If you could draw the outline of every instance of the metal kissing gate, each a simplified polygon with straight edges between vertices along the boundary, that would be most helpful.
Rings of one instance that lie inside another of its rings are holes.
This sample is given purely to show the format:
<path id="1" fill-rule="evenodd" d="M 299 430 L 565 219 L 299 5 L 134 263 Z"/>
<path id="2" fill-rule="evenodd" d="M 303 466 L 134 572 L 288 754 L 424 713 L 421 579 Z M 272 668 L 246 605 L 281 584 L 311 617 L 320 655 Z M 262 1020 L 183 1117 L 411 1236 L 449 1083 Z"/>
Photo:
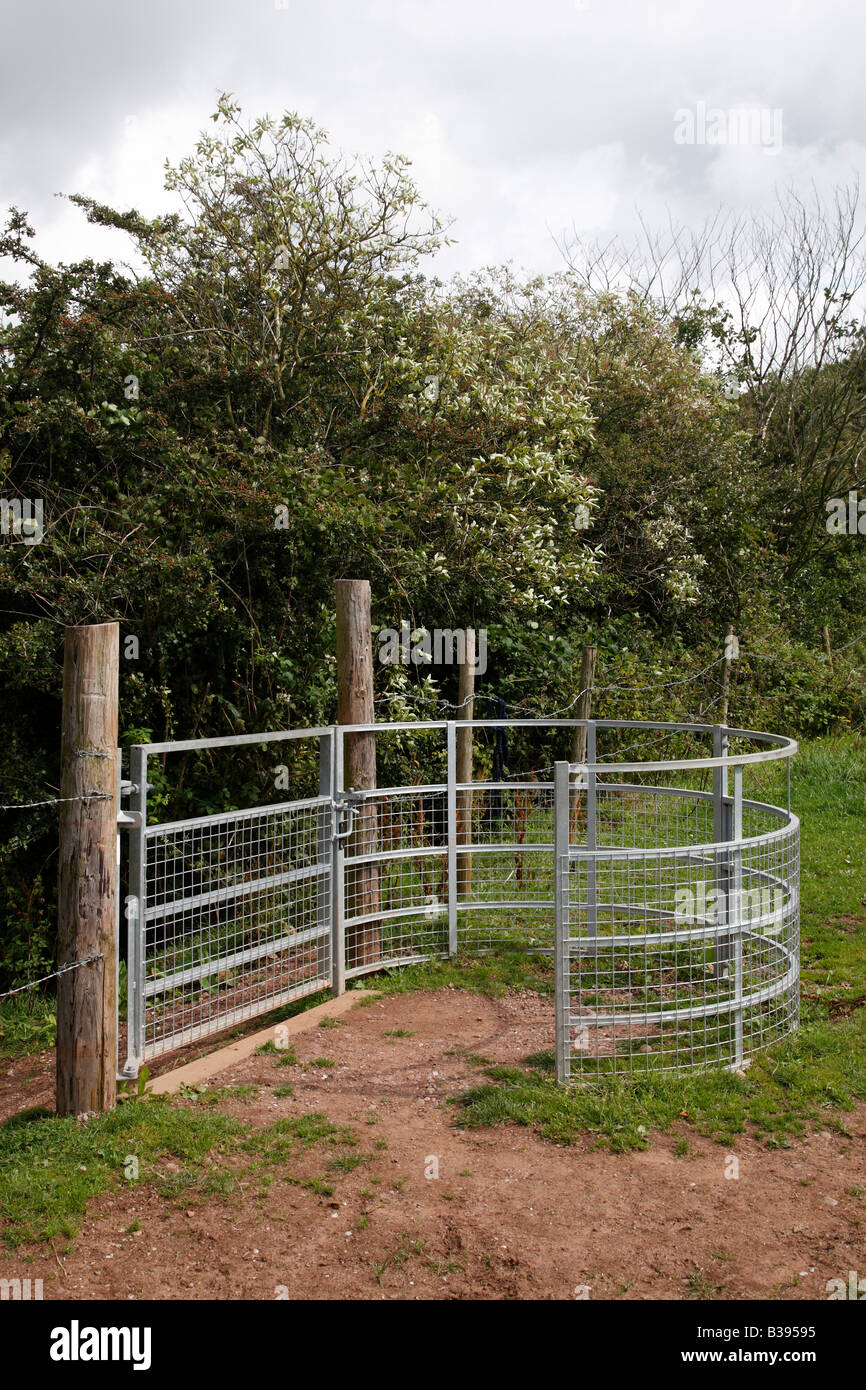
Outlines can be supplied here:
<path id="1" fill-rule="evenodd" d="M 785 737 L 718 726 L 623 721 L 501 720 L 462 723 L 549 749 L 548 766 L 506 773 L 503 781 L 456 782 L 456 721 L 346 726 L 132 746 L 121 826 L 128 831 L 127 964 L 127 1059 L 121 1075 L 133 1077 L 147 1060 L 322 990 L 341 992 L 356 975 L 432 959 L 504 949 L 543 954 L 553 959 L 551 1045 L 560 1082 L 596 1078 L 605 1073 L 745 1066 L 752 1054 L 797 1026 L 799 970 L 799 823 L 790 810 L 790 761 L 798 745 Z M 268 747 L 294 764 L 276 784 L 292 799 L 159 822 L 152 814 L 168 804 L 166 762 L 175 755 L 234 756 Z M 402 769 L 402 784 L 361 791 L 343 787 L 344 738 L 375 732 L 379 770 Z M 743 772 L 778 759 L 788 760 L 788 808 L 744 796 Z M 641 731 L 650 756 L 636 762 L 619 761 L 625 734 Z M 575 725 L 587 727 L 587 763 L 568 761 Z M 406 766 L 418 780 L 406 785 Z"/>

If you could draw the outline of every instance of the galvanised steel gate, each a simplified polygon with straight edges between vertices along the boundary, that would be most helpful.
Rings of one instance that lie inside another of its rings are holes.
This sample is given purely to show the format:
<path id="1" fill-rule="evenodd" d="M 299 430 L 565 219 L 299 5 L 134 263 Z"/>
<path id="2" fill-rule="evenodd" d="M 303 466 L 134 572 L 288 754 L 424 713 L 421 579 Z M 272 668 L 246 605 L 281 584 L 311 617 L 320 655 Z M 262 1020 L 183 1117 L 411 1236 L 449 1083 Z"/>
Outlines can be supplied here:
<path id="1" fill-rule="evenodd" d="M 335 803 L 334 729 L 321 729 L 133 746 L 130 753 L 130 780 L 121 787 L 129 795 L 129 873 L 127 965 L 127 1059 L 123 1074 L 134 1076 L 146 1060 L 283 1005 L 300 996 L 332 986 L 333 969 Z M 149 823 L 150 775 L 164 756 L 275 744 L 275 750 L 301 740 L 312 748 L 319 767 L 319 795 L 160 823 Z"/>
<path id="2" fill-rule="evenodd" d="M 588 765 L 582 769 L 582 790 L 575 790 L 569 764 L 556 765 L 556 1072 L 562 1083 L 612 1072 L 683 1071 L 723 1066 L 741 1071 L 754 1053 L 797 1028 L 799 1009 L 799 821 L 790 811 L 743 797 L 743 775 L 746 768 L 794 755 L 794 741 L 734 729 L 690 727 L 714 738 L 709 756 L 654 762 L 597 764 L 592 728 L 588 738 Z M 586 836 L 580 844 L 569 833 L 575 798 L 585 801 Z M 700 771 L 712 771 L 713 790 L 668 784 L 673 773 L 681 784 Z M 729 745 L 735 742 L 766 743 L 762 751 L 733 753 Z M 733 773 L 733 794 L 729 796 L 728 773 Z"/>
<path id="3" fill-rule="evenodd" d="M 798 980 L 798 823 L 788 810 L 743 798 L 743 769 L 794 754 L 793 740 L 715 726 L 627 721 L 501 720 L 467 722 L 474 730 L 507 731 L 514 752 L 503 778 L 457 783 L 455 720 L 352 726 L 134 746 L 125 790 L 130 797 L 127 995 L 128 1076 L 148 1059 L 325 988 L 342 993 L 347 980 L 376 970 L 504 947 L 554 956 L 557 1075 L 562 1082 L 609 1070 L 743 1065 L 750 1052 L 796 1027 Z M 232 755 L 254 748 L 295 759 L 274 803 L 154 823 L 148 800 L 166 759 L 178 755 Z M 375 732 L 380 782 L 398 770 L 399 783 L 359 792 L 343 787 L 344 738 Z M 615 758 L 631 731 L 643 731 L 658 752 L 673 737 L 690 755 L 627 762 Z M 521 737 L 552 755 L 546 766 L 515 770 Z M 587 727 L 587 763 L 564 760 L 578 724 Z"/>

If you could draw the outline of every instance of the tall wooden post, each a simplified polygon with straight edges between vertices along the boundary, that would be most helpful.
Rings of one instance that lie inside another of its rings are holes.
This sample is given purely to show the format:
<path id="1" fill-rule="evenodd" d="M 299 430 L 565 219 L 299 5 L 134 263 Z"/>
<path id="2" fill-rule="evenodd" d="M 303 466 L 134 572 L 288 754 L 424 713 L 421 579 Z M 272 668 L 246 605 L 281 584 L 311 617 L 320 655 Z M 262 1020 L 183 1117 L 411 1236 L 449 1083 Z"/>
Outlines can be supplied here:
<path id="1" fill-rule="evenodd" d="M 575 718 L 585 720 L 590 719 L 597 658 L 597 646 L 588 646 L 583 649 L 580 677 L 579 693 L 576 705 Z M 587 729 L 585 725 L 577 725 L 574 730 L 571 762 L 581 764 L 586 763 L 587 737 Z"/>
<path id="2" fill-rule="evenodd" d="M 365 580 L 337 580 L 336 585 L 338 720 L 339 724 L 367 724 L 375 721 L 373 686 L 370 583 Z M 345 735 L 344 756 L 344 786 L 360 792 L 376 788 L 376 736 L 371 732 Z M 377 865 L 368 863 L 348 868 L 346 876 L 345 917 L 367 916 L 379 910 L 379 878 Z M 348 968 L 372 964 L 381 958 L 381 922 L 369 921 L 347 931 L 346 939 L 346 964 Z M 351 857 L 377 853 L 378 846 L 378 819 L 375 801 L 364 801 L 357 810 L 353 832 L 346 853 Z"/>
<path id="3" fill-rule="evenodd" d="M 584 720 L 591 719 L 592 703 L 597 657 L 597 646 L 586 646 L 583 650 L 580 677 L 579 692 L 577 700 L 575 717 Z M 575 764 L 584 764 L 587 759 L 587 725 L 575 726 L 573 736 L 571 762 Z M 573 844 L 578 842 L 577 830 L 579 824 L 581 795 L 578 791 L 573 798 L 573 809 L 570 821 L 570 832 Z M 576 786 L 577 774 L 573 774 L 572 781 Z"/>
<path id="4" fill-rule="evenodd" d="M 834 666 L 832 648 L 829 627 L 825 624 L 822 628 L 822 634 L 825 650 L 829 665 L 830 674 L 834 675 Z"/>
<path id="5" fill-rule="evenodd" d="M 58 911 L 58 969 L 75 961 L 95 960 L 59 975 L 57 997 L 56 1112 L 64 1116 L 111 1109 L 116 1102 L 117 1036 L 116 936 L 118 769 L 117 765 L 119 624 L 105 624 L 65 628 L 62 716 L 60 837 Z"/>
<path id="6" fill-rule="evenodd" d="M 470 628 L 465 631 L 464 659 L 458 669 L 458 720 L 470 720 L 474 718 L 475 668 L 476 655 L 475 644 L 475 630 Z M 456 733 L 456 783 L 471 783 L 473 774 L 473 731 L 471 727 L 462 728 L 458 726 Z M 465 790 L 457 792 L 457 843 L 472 843 L 472 790 Z M 460 853 L 457 860 L 457 884 L 458 898 L 470 899 L 472 890 L 472 855 Z"/>
<path id="7" fill-rule="evenodd" d="M 721 725 L 726 726 L 728 721 L 729 696 L 732 658 L 731 653 L 734 625 L 731 623 L 727 625 L 721 687 L 721 707 L 719 721 Z"/>

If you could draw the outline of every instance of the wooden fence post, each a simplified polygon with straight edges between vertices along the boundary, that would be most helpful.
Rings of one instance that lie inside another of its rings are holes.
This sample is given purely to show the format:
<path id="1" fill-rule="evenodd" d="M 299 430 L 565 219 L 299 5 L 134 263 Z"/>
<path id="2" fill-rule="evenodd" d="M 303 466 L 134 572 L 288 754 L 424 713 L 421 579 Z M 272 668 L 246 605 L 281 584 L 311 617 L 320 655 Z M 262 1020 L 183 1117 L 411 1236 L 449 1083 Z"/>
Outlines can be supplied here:
<path id="1" fill-rule="evenodd" d="M 591 711 L 597 656 L 597 646 L 588 646 L 583 649 L 578 700 L 576 706 L 576 718 L 585 720 L 591 718 Z M 587 730 L 585 725 L 575 727 L 572 750 L 572 762 L 581 764 L 586 762 Z"/>
<path id="2" fill-rule="evenodd" d="M 117 622 L 65 628 L 62 716 L 58 914 L 58 969 L 79 960 L 91 962 L 59 975 L 57 995 L 56 1104 L 58 1114 L 64 1116 L 111 1109 L 116 1101 L 117 1041 L 116 937 L 118 770 L 117 764 L 119 629 Z"/>
<path id="3" fill-rule="evenodd" d="M 822 634 L 826 655 L 828 660 L 831 677 L 834 673 L 834 665 L 831 641 L 829 627 L 825 624 L 822 628 Z"/>
<path id="4" fill-rule="evenodd" d="M 597 646 L 591 645 L 583 648 L 578 696 L 575 717 L 579 719 L 587 720 L 591 718 L 593 693 L 597 658 Z M 586 762 L 587 754 L 587 725 L 577 725 L 573 733 L 571 763 L 582 764 Z M 581 793 L 578 791 L 574 798 L 573 810 L 570 822 L 572 843 L 577 843 L 577 834 L 580 812 Z"/>
<path id="5" fill-rule="evenodd" d="M 726 726 L 728 721 L 729 696 L 732 659 L 732 641 L 734 634 L 734 625 L 731 623 L 727 625 L 721 687 L 722 695 L 722 702 L 719 720 L 720 725 Z"/>
<path id="6" fill-rule="evenodd" d="M 464 659 L 458 668 L 458 719 L 462 721 L 474 719 L 475 665 L 476 660 L 475 639 L 475 629 L 465 629 L 464 642 Z M 471 727 L 460 727 L 458 722 L 456 733 L 456 783 L 471 783 L 473 775 L 473 731 Z M 472 843 L 472 790 L 457 791 L 457 843 Z M 472 855 L 459 853 L 457 860 L 457 888 L 458 898 L 470 899 L 472 890 Z"/>
<path id="7" fill-rule="evenodd" d="M 347 580 L 336 581 L 338 720 L 339 724 L 366 724 L 375 722 L 373 686 L 371 619 L 371 594 L 369 580 Z M 376 741 L 373 732 L 345 735 L 344 758 L 344 786 L 359 791 L 376 789 Z M 345 910 L 346 916 L 364 916 L 379 911 L 379 877 L 377 863 L 367 863 L 346 870 Z M 354 929 L 346 939 L 346 968 L 373 964 L 381 958 L 381 922 L 371 920 Z M 378 847 L 378 816 L 375 801 L 367 801 L 358 806 L 353 833 L 346 848 L 349 856 L 376 854 Z"/>

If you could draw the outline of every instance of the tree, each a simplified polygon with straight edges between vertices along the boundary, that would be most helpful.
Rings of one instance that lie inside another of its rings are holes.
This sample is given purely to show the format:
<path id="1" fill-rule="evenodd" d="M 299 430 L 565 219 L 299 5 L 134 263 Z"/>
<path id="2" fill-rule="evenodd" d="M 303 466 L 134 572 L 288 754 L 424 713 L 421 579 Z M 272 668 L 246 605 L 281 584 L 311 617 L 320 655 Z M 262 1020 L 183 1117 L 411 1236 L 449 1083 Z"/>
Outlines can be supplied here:
<path id="1" fill-rule="evenodd" d="M 704 363 L 716 370 L 730 397 L 740 395 L 743 423 L 751 435 L 753 456 L 763 479 L 759 504 L 765 529 L 783 555 L 785 581 L 789 583 L 831 543 L 824 528 L 826 499 L 865 485 L 866 411 L 863 299 L 866 283 L 866 249 L 857 183 L 837 189 L 829 206 L 816 193 L 805 199 L 792 189 L 779 192 L 774 212 L 716 215 L 695 232 L 672 223 L 660 234 L 641 224 L 641 238 L 630 246 L 616 240 L 603 245 L 587 243 L 575 234 L 563 249 L 572 272 L 594 292 L 626 289 L 642 303 L 652 302 L 683 342 L 701 352 Z"/>

